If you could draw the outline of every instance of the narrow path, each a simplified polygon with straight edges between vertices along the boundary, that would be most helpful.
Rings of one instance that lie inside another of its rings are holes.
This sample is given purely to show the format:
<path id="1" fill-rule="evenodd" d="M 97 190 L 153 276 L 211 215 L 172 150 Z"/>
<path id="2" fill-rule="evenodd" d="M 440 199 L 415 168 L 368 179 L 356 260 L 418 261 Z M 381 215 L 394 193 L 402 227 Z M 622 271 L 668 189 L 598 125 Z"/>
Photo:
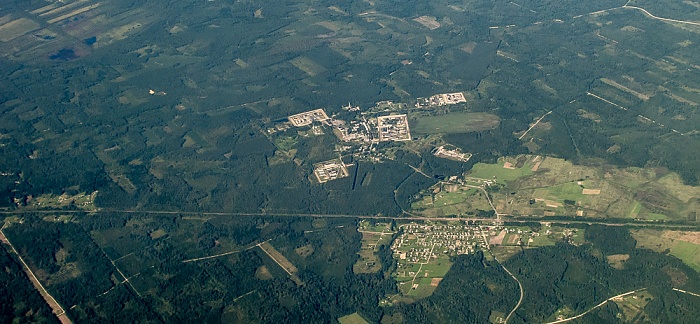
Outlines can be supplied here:
<path id="1" fill-rule="evenodd" d="M 542 116 L 533 124 L 517 139 L 520 140 L 524 137 L 543 119 L 548 115 L 552 113 L 552 109 Z"/>
<path id="2" fill-rule="evenodd" d="M 194 262 L 199 261 L 216 258 L 233 254 L 239 253 L 243 251 L 249 250 L 259 246 L 262 244 L 267 242 L 271 240 L 271 239 L 266 240 L 260 243 L 256 244 L 244 249 L 227 252 L 209 256 L 196 258 L 181 261 L 184 263 Z"/>
<path id="3" fill-rule="evenodd" d="M 502 214 L 498 212 L 498 211 L 492 201 L 488 193 L 483 186 L 463 185 L 470 188 L 478 189 L 482 190 L 487 200 L 494 212 L 496 217 L 496 221 L 500 221 L 501 216 Z"/>
<path id="4" fill-rule="evenodd" d="M 124 279 L 121 283 L 122 284 L 126 284 L 139 298 L 143 298 L 143 297 L 140 293 L 132 284 L 129 279 L 131 277 L 127 277 L 119 268 L 116 264 L 115 260 L 112 260 L 109 256 L 104 250 L 102 246 L 98 244 L 90 234 L 86 232 L 91 239 L 93 244 L 98 247 L 101 252 L 106 259 L 109 260 L 113 267 Z"/>
<path id="5" fill-rule="evenodd" d="M 417 168 L 410 165 L 411 164 L 406 163 L 407 167 L 408 166 L 416 172 L 419 173 L 425 177 L 429 179 L 432 179 L 432 177 L 431 177 L 425 173 L 421 170 Z"/>
<path id="6" fill-rule="evenodd" d="M 257 289 L 255 290 L 253 290 L 240 296 L 233 299 L 233 302 L 235 302 L 242 298 L 244 298 L 244 297 L 249 295 L 257 291 Z"/>
<path id="7" fill-rule="evenodd" d="M 606 99 L 594 94 L 590 92 L 586 92 L 586 94 L 593 97 L 605 102 L 621 109 L 626 111 L 629 109 Z"/>
<path id="8" fill-rule="evenodd" d="M 590 92 L 586 92 L 587 95 L 591 96 L 611 105 L 612 105 L 626 111 L 630 110 L 629 109 L 613 102 Z M 637 117 L 642 119 L 650 123 L 655 124 L 663 128 L 666 128 L 666 125 L 663 124 L 647 117 L 640 114 L 638 114 Z M 682 133 L 677 130 L 673 128 L 670 128 L 671 131 L 675 133 L 684 136 L 687 134 Z"/>

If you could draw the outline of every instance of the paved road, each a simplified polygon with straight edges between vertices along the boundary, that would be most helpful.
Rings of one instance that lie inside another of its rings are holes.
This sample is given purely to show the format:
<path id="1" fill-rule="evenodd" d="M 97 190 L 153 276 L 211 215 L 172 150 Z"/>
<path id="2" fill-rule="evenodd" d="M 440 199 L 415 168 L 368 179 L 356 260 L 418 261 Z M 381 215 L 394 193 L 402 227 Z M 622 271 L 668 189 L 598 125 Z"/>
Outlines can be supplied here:
<path id="1" fill-rule="evenodd" d="M 418 221 L 460 221 L 493 222 L 498 220 L 495 218 L 447 217 L 393 216 L 371 215 L 337 214 L 303 213 L 288 213 L 266 212 L 245 213 L 241 212 L 209 212 L 175 211 L 135 210 L 101 209 L 92 211 L 80 210 L 62 210 L 58 209 L 50 210 L 35 210 L 21 209 L 19 210 L 9 210 L 0 211 L 0 215 L 45 214 L 78 214 L 85 213 L 89 214 L 108 213 L 163 215 L 204 216 L 259 217 L 328 218 L 349 218 L 364 219 Z M 676 228 L 680 228 L 697 227 L 699 225 L 694 223 L 680 224 L 673 224 L 662 222 L 639 221 L 623 222 L 615 222 L 591 219 L 567 219 L 527 218 L 516 216 L 500 214 L 502 222 L 519 223 L 525 223 L 544 222 L 556 224 L 597 224 L 611 226 L 628 226 L 626 225 L 653 227 Z"/>
<path id="2" fill-rule="evenodd" d="M 641 291 L 646 290 L 646 288 L 643 288 L 639 289 L 628 292 L 611 297 L 602 302 L 583 313 L 576 316 L 551 322 L 544 324 L 557 324 L 566 322 L 582 317 L 592 311 L 604 305 L 608 302 L 617 298 L 626 296 Z"/>

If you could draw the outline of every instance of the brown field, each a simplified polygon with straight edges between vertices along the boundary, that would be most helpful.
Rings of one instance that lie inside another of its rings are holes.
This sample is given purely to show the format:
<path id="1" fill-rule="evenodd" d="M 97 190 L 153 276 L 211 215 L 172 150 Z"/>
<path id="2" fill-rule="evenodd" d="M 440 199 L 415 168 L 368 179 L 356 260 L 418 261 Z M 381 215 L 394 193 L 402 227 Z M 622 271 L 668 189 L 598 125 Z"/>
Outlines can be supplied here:
<path id="1" fill-rule="evenodd" d="M 650 99 L 650 95 L 645 94 L 631 89 L 612 80 L 606 78 L 602 78 L 601 81 L 611 86 L 620 90 L 628 93 L 640 99 L 641 100 L 645 101 Z"/>
<path id="2" fill-rule="evenodd" d="M 624 268 L 624 263 L 630 258 L 629 254 L 618 254 L 614 255 L 610 255 L 606 257 L 607 261 L 612 267 L 616 269 L 620 269 L 620 270 Z"/>
<path id="3" fill-rule="evenodd" d="M 511 236 L 510 236 L 507 242 L 507 244 L 515 244 L 520 239 L 520 235 L 515 234 Z"/>
<path id="4" fill-rule="evenodd" d="M 678 269 L 674 267 L 667 266 L 662 269 L 671 279 L 672 283 L 676 288 L 683 285 L 687 282 L 688 278 L 688 277 L 685 273 Z"/>
<path id="5" fill-rule="evenodd" d="M 257 279 L 264 280 L 269 280 L 273 278 L 272 274 L 269 271 L 266 266 L 262 266 L 257 269 L 256 268 L 255 276 Z"/>
<path id="6" fill-rule="evenodd" d="M 305 258 L 312 254 L 313 254 L 314 250 L 313 246 L 311 244 L 307 244 L 307 245 L 295 249 L 295 252 L 302 257 Z"/>
<path id="7" fill-rule="evenodd" d="M 287 272 L 291 280 L 295 282 L 299 286 L 304 284 L 296 275 L 298 269 L 285 257 L 278 251 L 270 244 L 270 243 L 266 242 L 259 245 L 262 250 L 286 272 Z"/>
<path id="8" fill-rule="evenodd" d="M 496 236 L 492 237 L 491 238 L 489 243 L 492 245 L 498 245 L 502 244 L 503 240 L 504 239 L 506 235 L 506 232 L 507 231 L 503 230 Z"/>
<path id="9" fill-rule="evenodd" d="M 419 23 L 429 29 L 432 30 L 439 28 L 441 25 L 436 19 L 435 17 L 427 16 L 423 16 L 413 19 L 413 20 Z"/>
<path id="10" fill-rule="evenodd" d="M 470 54 L 472 54 L 477 45 L 478 44 L 474 42 L 470 42 L 459 48 L 462 50 Z"/>
<path id="11" fill-rule="evenodd" d="M 532 166 L 531 171 L 535 172 L 538 171 L 539 168 L 542 162 L 542 159 L 538 156 L 533 159 L 534 165 Z"/>
<path id="12" fill-rule="evenodd" d="M 434 287 L 437 287 L 442 280 L 444 279 L 442 278 L 432 278 L 431 281 L 430 285 Z"/>
<path id="13" fill-rule="evenodd" d="M 492 250 L 494 254 L 498 259 L 499 260 L 504 261 L 508 259 L 521 251 L 521 247 L 517 246 L 511 246 L 503 245 L 501 246 L 497 246 L 492 248 Z"/>
<path id="14" fill-rule="evenodd" d="M 665 231 L 662 236 L 665 238 L 668 238 L 672 240 L 678 240 L 700 245 L 700 232 L 696 232 L 674 231 Z"/>
<path id="15" fill-rule="evenodd" d="M 601 192 L 601 190 L 599 189 L 583 189 L 582 194 L 587 195 L 599 195 Z"/>
<path id="16" fill-rule="evenodd" d="M 162 229 L 159 229 L 154 231 L 150 233 L 149 232 L 149 236 L 152 238 L 150 239 L 157 239 L 166 235 L 167 235 L 167 233 L 166 231 Z"/>
<path id="17" fill-rule="evenodd" d="M 9 22 L 0 26 L 0 41 L 5 42 L 12 40 L 18 37 L 26 34 L 41 27 L 37 22 L 26 18 L 21 18 L 16 20 Z"/>
<path id="18" fill-rule="evenodd" d="M 668 230 L 664 231 L 654 230 L 636 230 L 631 232 L 635 238 L 642 247 L 660 251 L 664 250 L 677 241 L 684 241 L 686 242 L 700 245 L 700 232 L 678 231 L 674 231 Z"/>

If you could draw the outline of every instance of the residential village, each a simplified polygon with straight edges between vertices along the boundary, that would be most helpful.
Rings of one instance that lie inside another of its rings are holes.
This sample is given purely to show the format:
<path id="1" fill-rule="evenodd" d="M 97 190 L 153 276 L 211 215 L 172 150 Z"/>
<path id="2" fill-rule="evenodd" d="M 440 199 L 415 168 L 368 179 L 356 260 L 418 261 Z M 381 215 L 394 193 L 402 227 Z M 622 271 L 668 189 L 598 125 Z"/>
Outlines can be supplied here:
<path id="1" fill-rule="evenodd" d="M 392 249 L 399 260 L 406 260 L 407 263 L 415 263 L 428 262 L 431 258 L 436 258 L 438 253 L 455 256 L 462 254 L 472 254 L 478 247 L 483 247 L 485 242 L 481 230 L 478 226 L 461 224 L 419 223 L 411 223 L 400 226 L 404 229 L 402 235 L 393 242 Z"/>
<path id="2" fill-rule="evenodd" d="M 509 225 L 497 220 L 489 221 L 411 222 L 397 226 L 398 232 L 385 233 L 382 229 L 382 234 L 397 234 L 393 241 L 389 243 L 396 266 L 393 275 L 398 283 L 400 294 L 389 298 L 382 302 L 390 304 L 403 296 L 420 298 L 431 294 L 447 272 L 458 255 L 466 255 L 481 251 L 485 251 L 485 257 L 490 258 L 496 253 L 500 259 L 505 256 L 498 250 L 502 245 L 505 249 L 516 247 L 525 248 L 552 245 L 559 241 L 571 244 L 583 244 L 583 230 L 567 228 L 544 223 L 539 227 Z M 389 228 L 389 224 L 377 223 L 373 228 Z M 358 226 L 359 231 L 368 226 L 365 219 Z"/>

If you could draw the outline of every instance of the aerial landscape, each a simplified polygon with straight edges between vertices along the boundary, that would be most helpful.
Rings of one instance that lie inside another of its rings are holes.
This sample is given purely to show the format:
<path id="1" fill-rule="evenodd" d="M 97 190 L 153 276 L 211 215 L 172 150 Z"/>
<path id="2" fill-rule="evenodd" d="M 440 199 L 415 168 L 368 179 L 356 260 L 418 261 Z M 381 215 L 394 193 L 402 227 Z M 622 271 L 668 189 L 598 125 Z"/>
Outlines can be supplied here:
<path id="1" fill-rule="evenodd" d="M 691 0 L 538 0 L 373 0 L 351 1 L 305 0 L 112 1 L 82 0 L 0 1 L 0 258 L 0 318 L 3 323 L 171 323 L 693 323 L 700 315 L 700 78 L 700 2 Z"/>

